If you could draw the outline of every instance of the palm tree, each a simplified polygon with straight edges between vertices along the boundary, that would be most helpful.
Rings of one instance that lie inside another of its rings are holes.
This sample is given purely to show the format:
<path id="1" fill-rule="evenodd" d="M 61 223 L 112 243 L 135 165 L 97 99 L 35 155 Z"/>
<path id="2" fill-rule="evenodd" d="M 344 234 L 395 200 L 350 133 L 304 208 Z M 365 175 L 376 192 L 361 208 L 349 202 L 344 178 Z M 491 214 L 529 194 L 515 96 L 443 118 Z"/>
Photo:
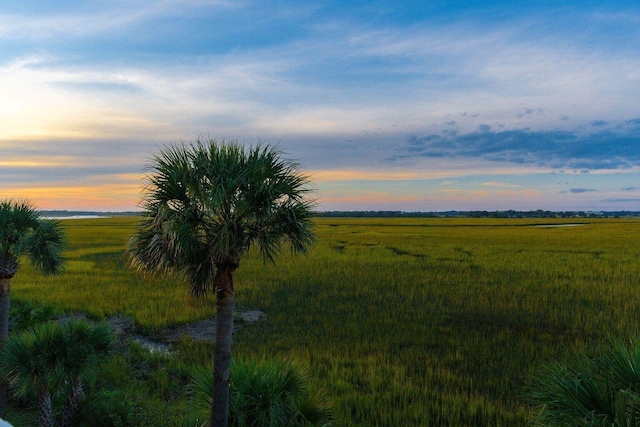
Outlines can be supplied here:
<path id="1" fill-rule="evenodd" d="M 129 251 L 132 265 L 142 271 L 177 273 L 189 280 L 192 295 L 202 295 L 211 290 L 216 294 L 216 341 L 214 359 L 214 381 L 211 420 L 211 425 L 227 427 L 228 421 L 231 343 L 235 301 L 234 274 L 242 258 L 252 246 L 256 245 L 266 260 L 273 261 L 285 242 L 290 243 L 293 251 L 305 253 L 314 239 L 312 219 L 313 202 L 307 198 L 310 191 L 308 179 L 300 173 L 295 162 L 283 159 L 280 150 L 268 145 L 258 145 L 246 149 L 235 141 L 198 140 L 192 145 L 181 144 L 165 147 L 151 162 L 143 207 L 143 222 L 129 242 Z"/>
<path id="2" fill-rule="evenodd" d="M 102 322 L 94 325 L 81 321 L 67 323 L 62 329 L 66 341 L 64 347 L 64 356 L 57 358 L 60 369 L 65 377 L 65 385 L 67 389 L 67 397 L 64 404 L 61 426 L 66 427 L 71 426 L 71 421 L 81 399 L 84 395 L 84 385 L 88 376 L 96 367 L 101 358 L 110 353 L 114 339 L 110 326 Z"/>
<path id="3" fill-rule="evenodd" d="M 55 221 L 42 219 L 37 211 L 32 206 L 25 202 L 15 202 L 7 200 L 0 202 L 0 342 L 6 339 L 8 335 L 10 296 L 10 282 L 20 267 L 20 258 L 25 255 L 29 261 L 43 272 L 47 274 L 52 274 L 60 271 L 62 264 L 62 252 L 64 245 L 64 236 L 59 223 Z M 6 408 L 6 386 L 3 381 L 0 385 L 0 417 L 4 417 Z"/>
<path id="4" fill-rule="evenodd" d="M 69 427 L 72 417 L 83 394 L 83 385 L 87 375 L 96 366 L 99 359 L 110 352 L 113 340 L 110 327 L 106 324 L 90 325 L 82 320 L 61 325 L 55 322 L 41 323 L 20 334 L 9 337 L 0 349 L 0 356 L 4 362 L 1 368 L 16 396 L 21 397 L 27 396 L 31 390 L 36 390 L 38 402 L 39 422 L 40 427 L 53 427 L 56 423 L 54 412 L 53 397 L 58 393 L 65 393 L 66 397 L 62 412 L 61 427 Z"/>

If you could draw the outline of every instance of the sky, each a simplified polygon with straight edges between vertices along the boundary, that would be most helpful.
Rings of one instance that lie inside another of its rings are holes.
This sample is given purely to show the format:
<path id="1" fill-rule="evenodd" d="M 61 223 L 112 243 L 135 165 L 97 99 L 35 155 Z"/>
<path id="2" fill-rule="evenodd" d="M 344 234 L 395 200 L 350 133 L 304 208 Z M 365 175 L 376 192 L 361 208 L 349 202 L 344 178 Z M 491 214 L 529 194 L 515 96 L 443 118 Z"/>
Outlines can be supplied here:
<path id="1" fill-rule="evenodd" d="M 295 159 L 314 185 L 319 210 L 390 210 L 413 211 L 484 210 L 640 210 L 640 4 L 629 1 L 405 1 L 111 0 L 3 0 L 0 6 L 0 198 L 27 199 L 40 209 L 119 211 L 138 209 L 148 163 L 165 145 L 205 138 L 277 144 L 288 158 Z"/>

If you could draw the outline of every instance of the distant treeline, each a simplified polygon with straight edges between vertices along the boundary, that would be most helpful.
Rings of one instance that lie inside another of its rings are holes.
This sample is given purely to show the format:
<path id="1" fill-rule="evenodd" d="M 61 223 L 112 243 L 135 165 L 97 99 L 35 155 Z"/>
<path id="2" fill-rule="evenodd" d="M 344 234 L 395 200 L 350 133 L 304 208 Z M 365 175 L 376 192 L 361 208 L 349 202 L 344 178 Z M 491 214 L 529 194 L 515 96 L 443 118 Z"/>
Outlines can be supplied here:
<path id="1" fill-rule="evenodd" d="M 381 218 L 396 218 L 400 217 L 411 218 L 444 218 L 449 217 L 456 218 L 603 218 L 626 217 L 640 217 L 640 211 L 550 211 L 546 210 L 526 211 L 508 210 L 504 211 L 460 211 L 426 212 L 384 211 L 326 211 L 316 212 L 317 217 L 358 217 Z M 45 210 L 39 212 L 46 217 L 59 217 L 89 215 L 102 216 L 131 216 L 140 215 L 140 212 L 131 211 L 123 212 L 68 211 L 64 210 Z"/>
<path id="2" fill-rule="evenodd" d="M 414 212 L 392 211 L 325 211 L 316 213 L 320 217 L 360 217 L 383 218 L 395 217 L 418 218 L 441 218 L 445 217 L 472 218 L 589 218 L 640 217 L 640 212 L 636 211 L 601 211 L 597 212 L 593 211 L 549 211 L 545 210 L 527 211 L 505 210 L 507 211 L 457 211 L 435 212 Z"/>
<path id="3" fill-rule="evenodd" d="M 42 210 L 38 212 L 45 217 L 61 217 L 84 216 L 103 216 L 107 217 L 112 216 L 131 216 L 140 215 L 140 212 L 129 211 L 123 212 L 107 212 L 85 211 L 79 211 L 57 210 Z"/>

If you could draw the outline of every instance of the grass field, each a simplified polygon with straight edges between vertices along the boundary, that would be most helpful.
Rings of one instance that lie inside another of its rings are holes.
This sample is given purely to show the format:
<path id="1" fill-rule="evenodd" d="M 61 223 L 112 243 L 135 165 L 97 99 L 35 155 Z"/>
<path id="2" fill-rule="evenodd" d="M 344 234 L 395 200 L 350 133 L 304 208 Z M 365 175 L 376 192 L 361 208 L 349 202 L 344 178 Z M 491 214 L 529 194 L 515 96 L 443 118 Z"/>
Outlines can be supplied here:
<path id="1" fill-rule="evenodd" d="M 524 426 L 532 413 L 525 400 L 525 386 L 532 370 L 543 360 L 559 359 L 615 336 L 636 336 L 640 317 L 640 221 L 621 219 L 575 220 L 585 225 L 569 227 L 538 227 L 556 220 L 426 219 L 317 219 L 318 241 L 308 256 L 292 256 L 285 252 L 276 265 L 265 265 L 257 255 L 245 260 L 236 274 L 237 305 L 265 311 L 268 321 L 249 325 L 234 335 L 233 355 L 244 358 L 275 357 L 305 362 L 311 365 L 315 386 L 323 388 L 332 398 L 340 426 Z M 190 299 L 185 285 L 168 278 L 142 278 L 127 269 L 123 246 L 136 225 L 136 218 L 121 218 L 63 221 L 69 241 L 67 272 L 52 278 L 36 275 L 25 264 L 11 284 L 13 301 L 38 301 L 66 311 L 85 311 L 95 318 L 121 313 L 131 316 L 150 335 L 162 328 L 214 316 L 214 301 Z M 159 411 L 171 411 L 174 426 L 181 415 L 189 412 L 189 396 L 184 385 L 190 365 L 210 362 L 211 346 L 187 342 L 179 343 L 180 375 L 147 375 L 156 383 L 164 384 L 171 393 L 150 394 L 149 404 Z M 185 416 L 182 426 L 194 422 Z"/>

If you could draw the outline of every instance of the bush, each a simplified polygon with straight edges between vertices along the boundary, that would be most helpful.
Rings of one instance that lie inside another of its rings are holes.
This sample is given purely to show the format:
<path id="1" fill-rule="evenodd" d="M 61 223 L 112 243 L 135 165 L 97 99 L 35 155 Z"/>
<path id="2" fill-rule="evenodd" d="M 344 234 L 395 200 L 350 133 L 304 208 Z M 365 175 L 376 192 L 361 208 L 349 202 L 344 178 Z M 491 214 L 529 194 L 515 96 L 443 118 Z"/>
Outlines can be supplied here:
<path id="1" fill-rule="evenodd" d="M 135 426 L 130 421 L 131 415 L 134 411 L 135 407 L 134 402 L 129 399 L 125 394 L 117 390 L 106 390 L 89 394 L 79 407 L 74 419 L 74 425 L 81 426 L 104 427 L 122 427 Z"/>
<path id="2" fill-rule="evenodd" d="M 310 393 L 308 389 L 309 369 L 293 363 L 273 360 L 266 360 L 259 362 L 234 362 L 231 369 L 230 408 L 229 425 L 233 427 L 286 426 L 328 426 L 333 423 L 334 415 L 327 399 L 318 393 Z M 193 376 L 195 392 L 200 406 L 206 410 L 210 410 L 213 383 L 211 367 L 195 369 Z"/>
<path id="3" fill-rule="evenodd" d="M 62 427 L 67 427 L 84 393 L 84 386 L 96 367 L 99 359 L 110 353 L 114 341 L 109 326 L 105 324 L 90 325 L 79 321 L 61 325 L 55 322 L 41 323 L 20 334 L 15 334 L 6 339 L 0 350 L 0 358 L 3 362 L 0 366 L 0 373 L 4 376 L 13 394 L 19 398 L 31 397 L 36 391 L 40 423 L 43 427 L 56 424 L 56 418 L 60 418 Z"/>
<path id="4" fill-rule="evenodd" d="M 37 303 L 31 300 L 25 300 L 27 301 L 15 302 L 10 307 L 10 329 L 14 332 L 19 332 L 31 328 L 37 324 L 49 321 L 55 313 L 53 306 L 42 303 Z"/>
<path id="5" fill-rule="evenodd" d="M 640 344 L 636 339 L 628 342 L 615 341 L 606 347 L 599 348 L 594 355 L 577 355 L 569 367 L 556 363 L 548 363 L 539 368 L 531 385 L 531 400 L 537 408 L 534 424 L 542 426 L 584 426 L 605 425 L 613 427 L 631 426 L 640 426 Z"/>

